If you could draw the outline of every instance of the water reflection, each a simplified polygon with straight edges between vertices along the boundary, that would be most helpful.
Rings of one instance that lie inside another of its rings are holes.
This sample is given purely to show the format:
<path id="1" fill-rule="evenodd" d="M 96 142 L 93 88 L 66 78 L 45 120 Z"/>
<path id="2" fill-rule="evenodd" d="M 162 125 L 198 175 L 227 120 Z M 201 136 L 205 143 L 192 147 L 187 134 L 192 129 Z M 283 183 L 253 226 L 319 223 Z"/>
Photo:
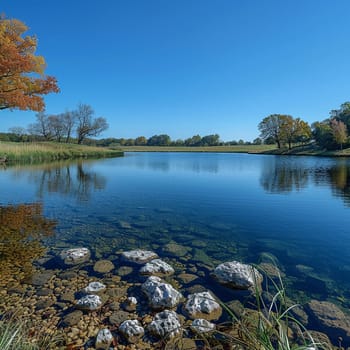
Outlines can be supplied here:
<path id="1" fill-rule="evenodd" d="M 48 219 L 43 216 L 43 207 L 41 203 L 33 203 L 29 204 L 20 204 L 16 205 L 0 206 L 0 275 L 3 282 L 9 279 L 22 279 L 27 277 L 31 274 L 33 261 L 39 257 L 44 253 L 45 248 L 41 241 L 46 237 L 52 236 L 57 223 L 55 220 Z"/>
<path id="2" fill-rule="evenodd" d="M 189 153 L 176 153 L 176 160 L 174 163 L 174 154 L 160 153 L 159 154 L 150 152 L 145 154 L 141 157 L 136 153 L 131 153 L 127 155 L 128 159 L 128 162 L 121 162 L 118 166 L 126 166 L 128 167 L 133 166 L 140 169 L 148 169 L 153 171 L 168 172 L 176 171 L 202 173 L 216 173 L 228 166 L 227 162 L 222 160 L 220 154 L 202 154 L 198 153 L 194 155 Z"/>
<path id="3" fill-rule="evenodd" d="M 350 207 L 350 170 L 348 161 L 344 159 L 345 160 L 339 160 L 336 165 L 328 170 L 329 183 L 330 183 L 332 187 L 333 193 L 336 197 L 341 197 L 346 205 Z"/>
<path id="4" fill-rule="evenodd" d="M 302 190 L 312 184 L 319 186 L 326 186 L 332 188 L 332 193 L 335 197 L 344 199 L 345 204 L 350 205 L 350 163 L 348 159 L 324 159 L 319 165 L 315 164 L 315 159 L 310 165 L 310 159 L 305 158 L 301 159 L 293 157 L 270 157 L 263 164 L 261 172 L 260 183 L 266 192 L 279 194 L 298 191 Z"/>
<path id="5" fill-rule="evenodd" d="M 39 198 L 43 198 L 46 193 L 57 193 L 62 195 L 74 197 L 80 201 L 88 201 L 93 191 L 104 189 L 106 185 L 106 178 L 89 168 L 90 163 L 80 161 L 75 163 L 52 163 L 35 168 L 31 168 L 28 176 L 29 180 L 37 186 L 37 194 Z"/>
<path id="6" fill-rule="evenodd" d="M 265 191 L 272 193 L 284 193 L 296 191 L 299 191 L 307 186 L 309 181 L 309 172 L 306 164 L 302 162 L 295 162 L 292 158 L 272 157 L 263 162 L 262 168 L 260 182 Z"/>

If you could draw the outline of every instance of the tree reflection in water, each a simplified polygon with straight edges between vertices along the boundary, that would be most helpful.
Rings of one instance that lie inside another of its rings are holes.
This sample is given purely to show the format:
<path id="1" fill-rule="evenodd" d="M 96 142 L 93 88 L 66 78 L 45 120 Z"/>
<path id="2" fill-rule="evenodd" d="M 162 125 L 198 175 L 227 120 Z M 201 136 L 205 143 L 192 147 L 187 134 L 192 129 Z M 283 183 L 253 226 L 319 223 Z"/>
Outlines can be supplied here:
<path id="1" fill-rule="evenodd" d="M 328 173 L 330 182 L 333 190 L 333 194 L 337 197 L 341 197 L 344 201 L 347 206 L 350 206 L 350 173 L 349 164 L 347 160 L 339 160 L 335 166 L 329 169 Z"/>
<path id="2" fill-rule="evenodd" d="M 261 175 L 260 182 L 265 191 L 272 193 L 285 193 L 295 191 L 299 191 L 307 186 L 309 178 L 308 168 L 300 162 L 294 162 L 290 159 L 286 159 L 281 157 L 274 157 L 270 159 L 270 162 L 264 162 L 264 164 Z"/>
<path id="3" fill-rule="evenodd" d="M 315 168 L 314 164 L 309 165 L 307 161 L 302 162 L 293 160 L 293 158 L 278 157 L 274 157 L 264 163 L 261 175 L 260 182 L 265 191 L 272 193 L 286 193 L 295 191 L 299 191 L 308 186 L 310 182 L 317 186 L 326 186 L 331 188 L 334 196 L 343 199 L 346 205 L 350 206 L 350 163 L 348 159 L 336 159 Z"/>
<path id="4" fill-rule="evenodd" d="M 43 217 L 43 208 L 41 203 L 32 203 L 30 204 L 20 204 L 16 205 L 0 206 L 0 274 L 1 282 L 13 280 L 21 280 L 31 275 L 33 261 L 43 255 L 45 248 L 41 240 L 53 235 L 57 223 L 53 220 Z"/>
<path id="5" fill-rule="evenodd" d="M 90 171 L 88 167 L 89 163 L 88 161 L 80 161 L 76 162 L 63 162 L 51 163 L 31 168 L 29 175 L 29 180 L 37 185 L 37 195 L 42 199 L 46 193 L 57 193 L 66 196 L 74 197 L 79 201 L 88 201 L 93 191 L 105 188 L 106 184 L 106 178 L 93 171 Z"/>

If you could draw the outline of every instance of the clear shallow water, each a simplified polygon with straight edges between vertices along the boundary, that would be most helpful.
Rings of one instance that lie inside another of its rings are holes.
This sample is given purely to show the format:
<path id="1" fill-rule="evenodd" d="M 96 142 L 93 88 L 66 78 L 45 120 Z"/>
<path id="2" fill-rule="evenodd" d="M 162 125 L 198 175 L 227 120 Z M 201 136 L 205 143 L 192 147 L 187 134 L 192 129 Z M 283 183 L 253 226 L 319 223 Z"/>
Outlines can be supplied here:
<path id="1" fill-rule="evenodd" d="M 43 217 L 57 222 L 54 233 L 44 240 L 50 251 L 58 252 L 64 247 L 86 246 L 92 249 L 95 259 L 112 257 L 119 251 L 137 247 L 156 250 L 162 258 L 169 253 L 162 248 L 172 241 L 189 248 L 184 258 L 193 263 L 214 266 L 222 261 L 237 260 L 249 263 L 259 263 L 265 253 L 273 254 L 285 274 L 289 293 L 295 301 L 304 301 L 309 298 L 336 301 L 347 308 L 350 304 L 350 160 L 306 157 L 282 157 L 239 154 L 143 153 L 129 153 L 123 158 L 55 164 L 42 166 L 0 169 L 0 206 L 9 207 L 25 203 L 41 203 Z"/>

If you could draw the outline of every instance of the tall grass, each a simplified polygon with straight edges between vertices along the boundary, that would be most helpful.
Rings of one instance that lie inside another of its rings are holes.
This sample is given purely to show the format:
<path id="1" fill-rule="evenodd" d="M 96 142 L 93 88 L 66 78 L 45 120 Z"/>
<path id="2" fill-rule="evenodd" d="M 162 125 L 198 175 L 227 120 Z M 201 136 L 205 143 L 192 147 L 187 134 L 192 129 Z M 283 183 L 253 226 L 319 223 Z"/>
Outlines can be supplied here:
<path id="1" fill-rule="evenodd" d="M 43 329 L 43 333 L 35 336 L 31 335 L 29 325 L 22 321 L 14 320 L 16 319 L 4 319 L 0 320 L 0 350 L 44 350 L 57 349 L 59 344 L 62 340 L 62 338 L 58 336 L 49 336 L 45 334 Z"/>
<path id="2" fill-rule="evenodd" d="M 245 308 L 241 314 L 237 315 L 224 303 L 221 304 L 228 314 L 231 321 L 224 324 L 218 325 L 216 330 L 212 331 L 207 334 L 197 335 L 197 341 L 201 343 L 200 348 L 202 350 L 227 349 L 234 350 L 329 350 L 336 349 L 329 343 L 322 343 L 314 339 L 311 333 L 293 315 L 293 309 L 299 306 L 290 302 L 286 295 L 286 291 L 280 276 L 278 276 L 277 281 L 269 277 L 270 285 L 267 291 L 263 294 L 259 288 L 255 288 L 255 301 L 251 308 Z M 184 335 L 188 334 L 188 330 L 182 329 L 182 337 L 169 339 L 165 347 L 166 349 L 179 350 L 188 349 L 184 344 Z"/>
<path id="3" fill-rule="evenodd" d="M 224 303 L 223 306 L 231 317 L 233 324 L 233 333 L 229 336 L 224 335 L 224 340 L 239 346 L 239 349 L 248 350 L 331 350 L 332 346 L 327 343 L 321 343 L 314 339 L 311 334 L 300 321 L 293 316 L 293 310 L 300 305 L 294 304 L 287 298 L 285 286 L 279 273 L 276 279 L 268 276 L 265 271 L 261 271 L 266 277 L 266 289 L 264 293 L 256 286 L 254 290 L 255 296 L 255 304 L 253 309 L 245 309 L 241 315 L 235 315 Z"/>
<path id="4" fill-rule="evenodd" d="M 123 152 L 119 150 L 114 150 L 107 148 L 86 146 L 82 145 L 57 143 L 51 142 L 31 143 L 0 142 L 0 157 L 6 156 L 8 160 L 8 163 L 37 163 L 47 161 L 76 158 L 113 157 L 122 156 Z"/>

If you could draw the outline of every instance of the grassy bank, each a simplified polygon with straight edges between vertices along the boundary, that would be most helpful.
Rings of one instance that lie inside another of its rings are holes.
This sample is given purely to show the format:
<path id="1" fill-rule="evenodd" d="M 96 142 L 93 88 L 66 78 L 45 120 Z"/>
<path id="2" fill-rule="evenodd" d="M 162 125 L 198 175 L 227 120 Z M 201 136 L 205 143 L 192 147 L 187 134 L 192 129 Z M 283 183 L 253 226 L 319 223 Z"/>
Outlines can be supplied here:
<path id="1" fill-rule="evenodd" d="M 285 155 L 308 156 L 313 156 L 336 157 L 350 157 L 350 148 L 345 149 L 341 150 L 326 150 L 319 147 L 315 145 L 306 145 L 304 146 L 293 147 L 290 151 L 286 148 L 276 149 L 259 152 L 257 152 L 262 154 Z"/>
<path id="2" fill-rule="evenodd" d="M 269 151 L 276 149 L 276 145 L 236 145 L 234 146 L 221 146 L 199 147 L 185 147 L 151 146 L 124 146 L 120 148 L 126 152 L 201 152 L 224 153 L 261 153 Z"/>
<path id="3" fill-rule="evenodd" d="M 99 147 L 95 147 L 73 144 L 67 144 L 50 142 L 32 143 L 0 142 L 0 158 L 6 156 L 8 164 L 17 163 L 38 163 L 42 162 L 66 159 L 87 158 L 115 157 L 123 155 L 123 151 Z"/>
<path id="4" fill-rule="evenodd" d="M 350 157 L 350 148 L 342 150 L 337 150 L 331 151 L 322 149 L 314 145 L 296 146 L 289 150 L 286 148 L 277 149 L 275 145 L 236 145 L 234 146 L 221 146 L 199 147 L 182 147 L 160 146 L 121 146 L 120 148 L 125 152 L 191 152 L 198 153 L 202 152 L 213 153 L 244 153 L 259 154 L 282 155 L 318 156 L 333 157 Z"/>

